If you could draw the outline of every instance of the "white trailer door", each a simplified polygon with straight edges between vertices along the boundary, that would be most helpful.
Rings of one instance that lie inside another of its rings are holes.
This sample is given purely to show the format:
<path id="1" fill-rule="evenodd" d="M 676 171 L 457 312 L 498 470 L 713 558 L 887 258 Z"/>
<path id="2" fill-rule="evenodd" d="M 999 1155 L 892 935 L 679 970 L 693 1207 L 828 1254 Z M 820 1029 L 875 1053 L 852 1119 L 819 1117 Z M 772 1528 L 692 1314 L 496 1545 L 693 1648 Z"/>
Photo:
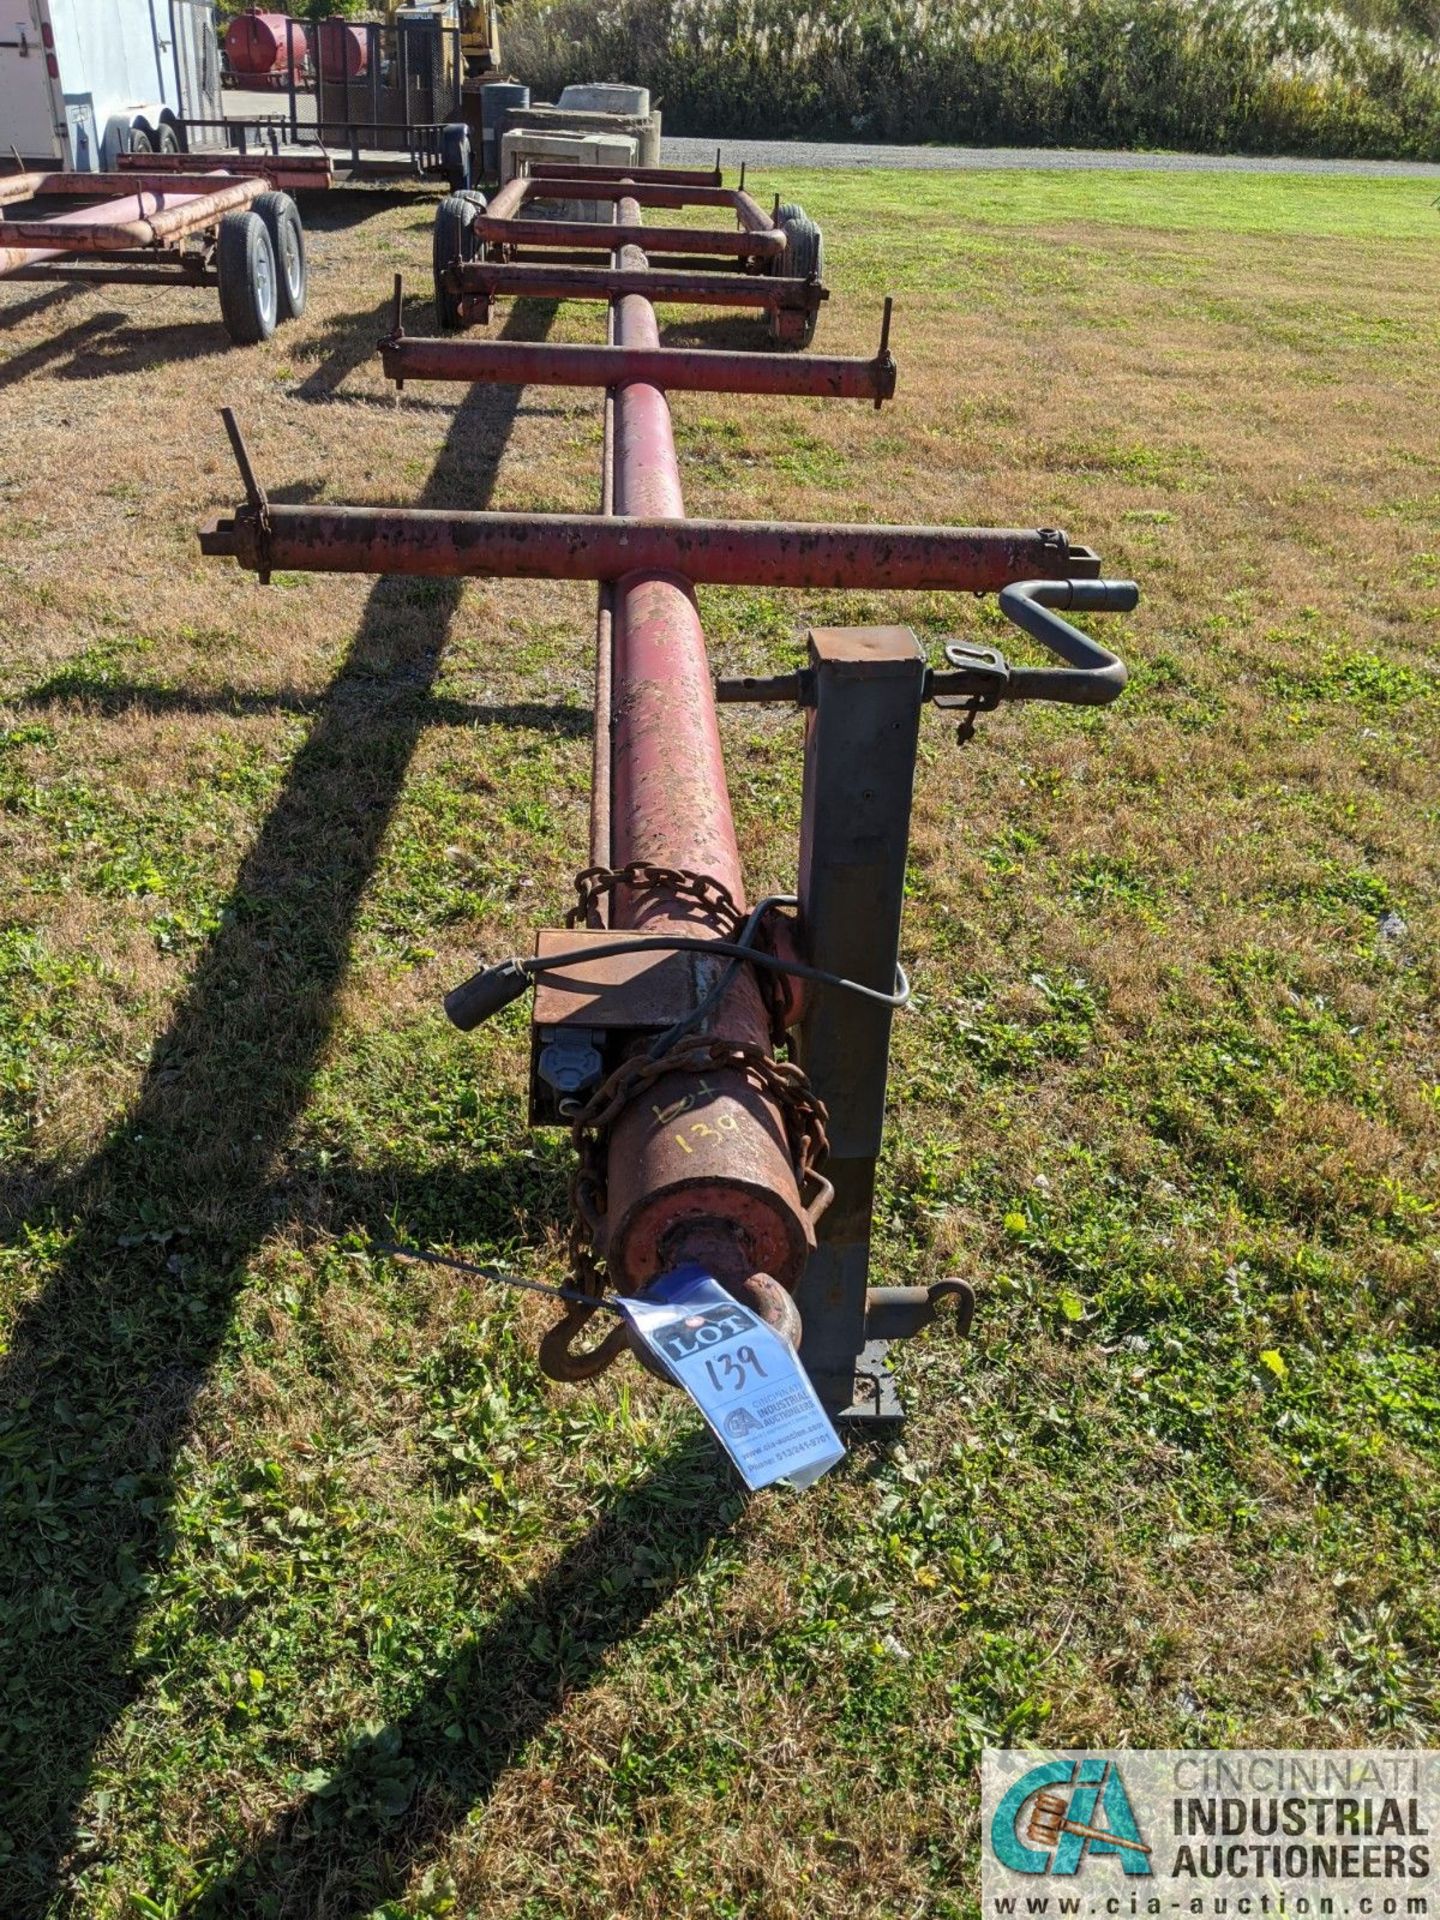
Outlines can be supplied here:
<path id="1" fill-rule="evenodd" d="M 57 88 L 52 81 L 48 66 L 54 55 L 43 44 L 39 23 L 25 0 L 0 0 L 0 154 L 15 149 L 26 160 L 53 162 L 61 159 L 64 151 L 57 127 Z"/>

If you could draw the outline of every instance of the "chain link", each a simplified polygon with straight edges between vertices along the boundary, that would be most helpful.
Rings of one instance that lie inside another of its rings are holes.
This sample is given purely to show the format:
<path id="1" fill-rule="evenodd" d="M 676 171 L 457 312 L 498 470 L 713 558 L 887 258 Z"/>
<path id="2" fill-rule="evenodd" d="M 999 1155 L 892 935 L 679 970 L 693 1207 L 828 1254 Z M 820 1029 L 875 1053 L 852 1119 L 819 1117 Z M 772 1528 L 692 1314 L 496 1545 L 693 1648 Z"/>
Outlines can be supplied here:
<path id="1" fill-rule="evenodd" d="M 620 869 L 597 866 L 583 870 L 574 878 L 578 902 L 567 912 L 565 924 L 569 928 L 588 925 L 593 907 L 600 898 L 625 885 L 639 891 L 664 892 L 687 900 L 719 919 L 718 937 L 735 941 L 743 931 L 748 917 L 727 888 L 713 877 L 682 869 L 637 862 Z M 773 1041 L 778 1046 L 784 1040 L 786 996 L 782 977 L 766 968 L 757 968 L 753 974 L 769 1019 Z"/>
<path id="2" fill-rule="evenodd" d="M 633 1100 L 664 1076 L 679 1072 L 699 1074 L 712 1070 L 741 1071 L 780 1111 L 797 1177 L 802 1189 L 818 1176 L 828 1152 L 825 1109 L 799 1065 L 778 1061 L 754 1044 L 713 1036 L 689 1035 L 656 1059 L 639 1052 L 621 1063 L 572 1119 L 572 1138 L 579 1164 L 571 1187 L 572 1211 L 570 1246 L 574 1284 L 581 1291 L 597 1295 L 604 1290 L 594 1247 L 606 1213 L 605 1148 L 611 1126 Z"/>
<path id="3" fill-rule="evenodd" d="M 743 928 L 746 916 L 727 887 L 714 878 L 682 869 L 638 862 L 616 869 L 598 866 L 585 869 L 574 878 L 578 902 L 566 913 L 566 927 L 586 926 L 597 900 L 623 886 L 639 891 L 663 892 L 685 898 L 721 920 L 720 938 L 732 938 Z"/>
<path id="4" fill-rule="evenodd" d="M 723 1069 L 743 1072 L 755 1087 L 779 1106 L 800 1185 L 816 1178 L 828 1150 L 824 1110 L 798 1065 L 777 1061 L 758 1046 L 703 1034 L 688 1034 L 656 1059 L 643 1051 L 623 1060 L 571 1120 L 578 1165 L 571 1187 L 572 1213 L 569 1246 L 573 1283 L 577 1290 L 598 1299 L 605 1287 L 596 1250 L 607 1207 L 605 1152 L 609 1131 L 622 1111 L 644 1090 L 668 1074 Z M 567 928 L 588 925 L 597 902 L 621 887 L 664 894 L 692 903 L 714 918 L 718 937 L 735 941 L 748 917 L 727 887 L 710 876 L 639 861 L 619 869 L 593 866 L 575 876 L 576 903 L 566 915 Z M 757 981 L 778 1038 L 783 1029 L 780 980 L 757 969 Z"/>

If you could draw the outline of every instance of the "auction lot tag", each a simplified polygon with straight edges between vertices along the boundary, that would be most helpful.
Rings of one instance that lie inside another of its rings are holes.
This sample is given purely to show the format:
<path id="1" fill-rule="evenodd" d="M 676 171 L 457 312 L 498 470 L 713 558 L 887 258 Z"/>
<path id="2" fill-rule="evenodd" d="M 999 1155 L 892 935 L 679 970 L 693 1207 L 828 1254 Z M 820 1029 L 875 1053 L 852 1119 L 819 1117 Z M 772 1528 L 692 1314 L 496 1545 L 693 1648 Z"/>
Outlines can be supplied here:
<path id="1" fill-rule="evenodd" d="M 688 1265 L 662 1277 L 641 1295 L 614 1300 L 649 1348 L 693 1400 L 752 1491 L 784 1478 L 797 1487 L 809 1486 L 844 1456 L 844 1449 L 793 1349 L 698 1265 Z"/>

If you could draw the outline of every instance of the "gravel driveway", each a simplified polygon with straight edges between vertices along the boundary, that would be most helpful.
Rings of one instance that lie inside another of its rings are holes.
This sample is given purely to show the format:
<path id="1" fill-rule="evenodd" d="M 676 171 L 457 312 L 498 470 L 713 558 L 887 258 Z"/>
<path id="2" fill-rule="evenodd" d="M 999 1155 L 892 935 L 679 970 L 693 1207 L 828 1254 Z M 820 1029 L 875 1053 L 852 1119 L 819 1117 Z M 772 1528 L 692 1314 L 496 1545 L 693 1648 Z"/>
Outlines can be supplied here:
<path id="1" fill-rule="evenodd" d="M 801 170 L 827 168 L 955 171 L 974 169 L 1007 169 L 1276 172 L 1433 178 L 1440 182 L 1440 163 L 1154 153 L 1096 150 L 885 145 L 813 141 L 713 140 L 669 136 L 663 140 L 663 163 L 683 166 L 712 165 L 718 145 L 727 173 L 746 161 L 756 168 Z M 226 90 L 225 110 L 233 114 L 284 114 L 289 110 L 286 92 Z M 314 96 L 301 94 L 298 101 L 299 119 L 314 120 Z"/>
<path id="2" fill-rule="evenodd" d="M 924 170 L 1011 169 L 1185 171 L 1330 174 L 1382 177 L 1416 177 L 1440 180 L 1440 163 L 1149 153 L 1087 150 L 880 145 L 795 141 L 748 141 L 666 137 L 663 143 L 663 162 L 674 165 L 691 166 L 711 164 L 718 146 L 725 169 L 736 169 L 743 160 L 764 169 L 913 169 Z"/>

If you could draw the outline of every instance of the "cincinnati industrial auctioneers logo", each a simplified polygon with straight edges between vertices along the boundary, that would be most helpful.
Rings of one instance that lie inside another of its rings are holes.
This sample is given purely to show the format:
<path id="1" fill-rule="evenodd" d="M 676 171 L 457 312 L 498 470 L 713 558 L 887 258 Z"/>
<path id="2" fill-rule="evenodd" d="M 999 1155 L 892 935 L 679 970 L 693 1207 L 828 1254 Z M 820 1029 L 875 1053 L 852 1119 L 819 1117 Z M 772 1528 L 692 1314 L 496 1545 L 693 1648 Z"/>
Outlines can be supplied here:
<path id="1" fill-rule="evenodd" d="M 990 1844 L 998 1861 L 1013 1872 L 1029 1875 L 1073 1876 L 1094 1856 L 1114 1856 L 1127 1875 L 1151 1874 L 1151 1849 L 1141 1833 L 1120 1769 L 1112 1760 L 1096 1756 L 1077 1759 L 1059 1759 L 1034 1767 L 1010 1785 L 996 1809 L 990 1827 Z"/>
<path id="2" fill-rule="evenodd" d="M 1440 1829 L 1440 1751 L 1422 1749 L 1077 1751 L 1043 1754 L 987 1748 L 982 1758 L 982 1912 L 992 1920 L 1159 1920 L 1181 1915 L 1194 1920 L 1440 1920 L 1435 1851 Z"/>

